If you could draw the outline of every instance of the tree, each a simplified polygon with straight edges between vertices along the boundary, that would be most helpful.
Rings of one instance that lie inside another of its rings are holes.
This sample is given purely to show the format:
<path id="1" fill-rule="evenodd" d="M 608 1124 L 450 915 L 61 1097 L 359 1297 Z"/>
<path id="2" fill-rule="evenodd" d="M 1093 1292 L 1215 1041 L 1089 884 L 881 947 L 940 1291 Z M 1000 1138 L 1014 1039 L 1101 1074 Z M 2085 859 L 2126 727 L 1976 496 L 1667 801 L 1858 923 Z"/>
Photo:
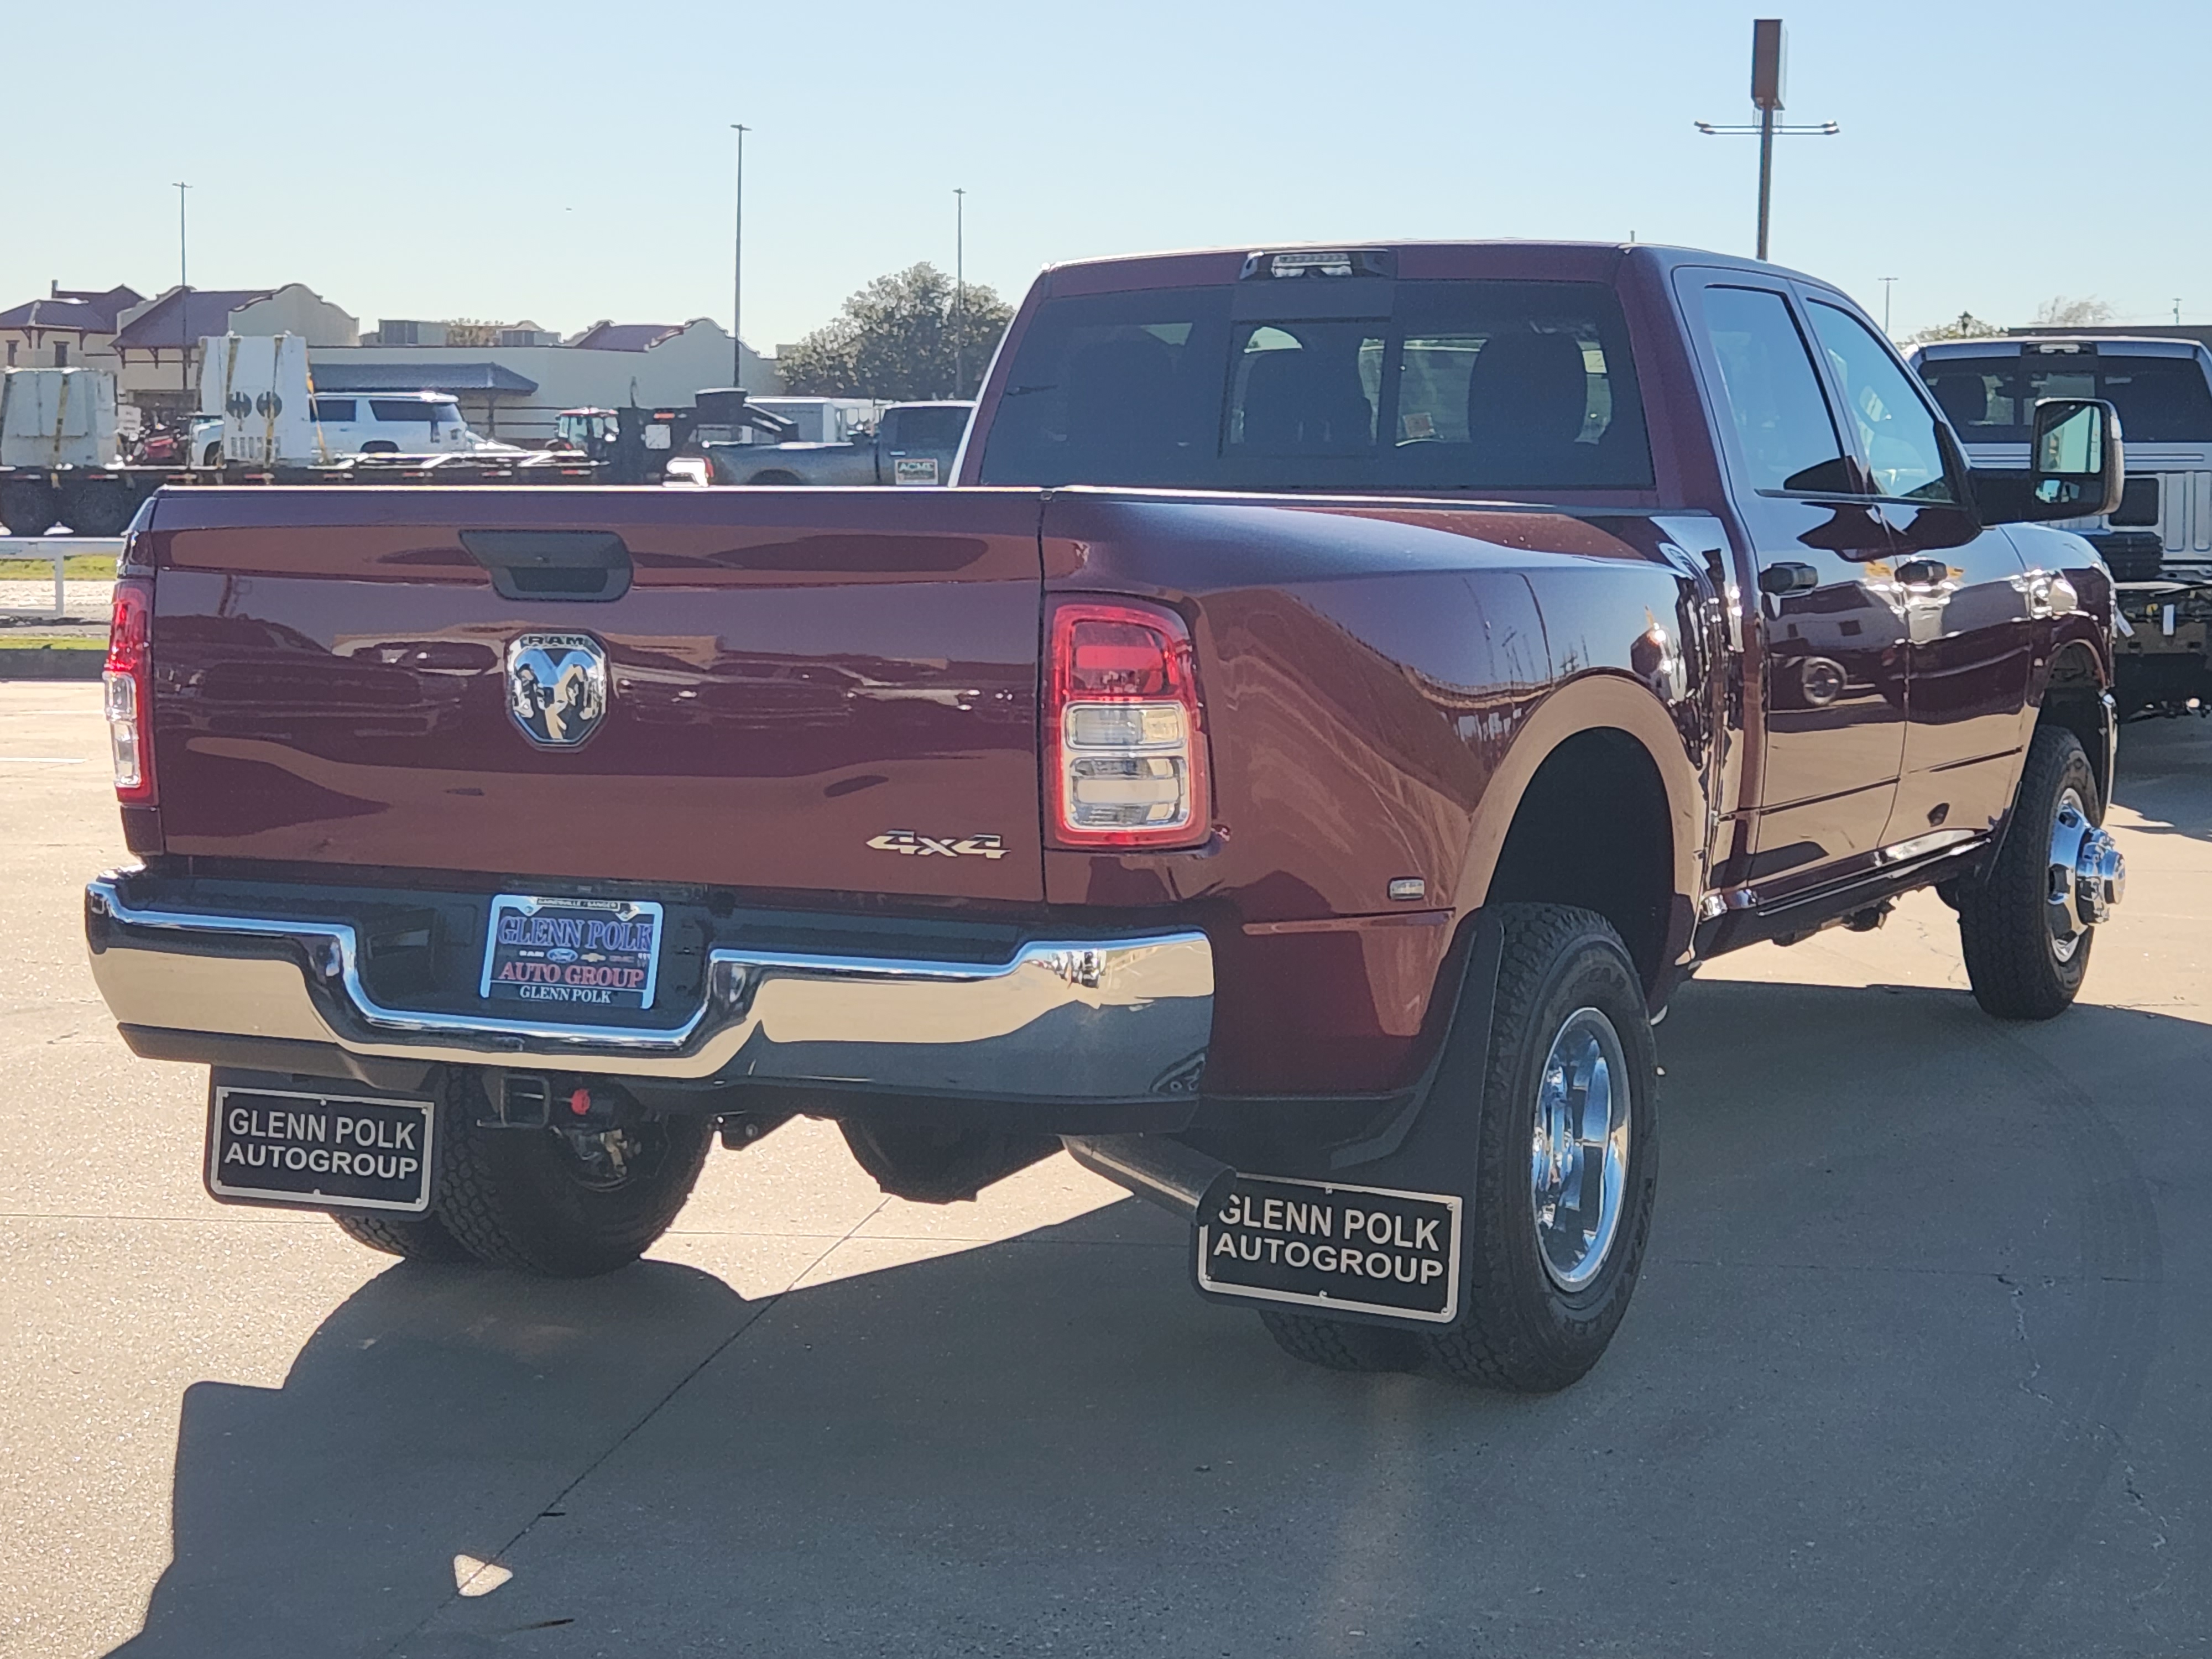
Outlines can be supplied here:
<path id="1" fill-rule="evenodd" d="M 2034 325 L 2046 327 L 2074 328 L 2108 324 L 2113 317 L 2113 307 L 2100 297 L 2093 295 L 2077 298 L 2057 295 L 2039 306 L 2033 318 Z"/>
<path id="2" fill-rule="evenodd" d="M 1962 311 L 1955 320 L 1920 330 L 1906 337 L 1905 343 L 1911 344 L 1937 341 L 1983 338 L 2002 337 L 2004 332 L 2003 327 L 1977 318 L 1970 311 Z"/>
<path id="3" fill-rule="evenodd" d="M 927 262 L 876 279 L 847 299 L 838 317 L 781 352 L 778 362 L 787 393 L 911 400 L 972 397 L 1012 317 L 1012 308 L 989 287 L 969 283 L 958 297 L 950 276 Z"/>

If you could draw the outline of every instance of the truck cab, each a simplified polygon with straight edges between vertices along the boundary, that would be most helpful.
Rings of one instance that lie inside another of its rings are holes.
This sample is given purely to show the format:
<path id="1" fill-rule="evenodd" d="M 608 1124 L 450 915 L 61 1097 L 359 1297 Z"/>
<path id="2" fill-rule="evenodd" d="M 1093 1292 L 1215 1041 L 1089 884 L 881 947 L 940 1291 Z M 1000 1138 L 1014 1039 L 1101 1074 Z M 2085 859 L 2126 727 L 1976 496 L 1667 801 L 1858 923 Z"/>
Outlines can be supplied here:
<path id="1" fill-rule="evenodd" d="M 951 483 L 953 463 L 976 405 L 967 401 L 943 400 L 893 404 L 883 411 L 873 428 L 856 428 L 845 442 L 708 445 L 718 483 L 936 486 Z"/>

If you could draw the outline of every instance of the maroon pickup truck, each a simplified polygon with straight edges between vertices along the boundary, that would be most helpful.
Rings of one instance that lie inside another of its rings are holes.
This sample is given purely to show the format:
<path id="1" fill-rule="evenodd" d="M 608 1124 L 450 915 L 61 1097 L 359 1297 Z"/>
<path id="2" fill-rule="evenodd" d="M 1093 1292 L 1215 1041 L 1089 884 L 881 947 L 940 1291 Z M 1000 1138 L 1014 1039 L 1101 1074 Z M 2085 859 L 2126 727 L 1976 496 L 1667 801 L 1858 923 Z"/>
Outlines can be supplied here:
<path id="1" fill-rule="evenodd" d="M 1061 1148 L 1188 1218 L 1199 1293 L 1256 1310 L 1286 1350 L 1316 1363 L 1551 1389 L 1588 1370 L 1622 1317 L 1644 1251 L 1657 1170 L 1654 1026 L 1674 987 L 1716 952 L 1880 921 L 1899 893 L 1933 885 L 1956 910 L 1974 994 L 1998 1017 L 2049 1018 L 2072 1000 L 2123 871 L 2100 821 L 2113 767 L 2110 577 L 2084 541 L 2035 522 L 2109 510 L 2122 474 L 2110 405 L 2053 399 L 2036 410 L 2031 471 L 1979 472 L 1885 339 L 1838 290 L 1770 265 L 1656 247 L 1498 243 L 1205 252 L 1067 264 L 1041 276 L 1006 338 L 947 491 L 198 489 L 156 496 L 135 523 L 117 596 L 106 698 L 131 867 L 91 884 L 86 920 L 98 983 L 137 1053 L 212 1066 L 204 1180 L 217 1200 L 325 1209 L 361 1242 L 399 1255 L 583 1275 L 629 1262 L 672 1222 L 714 1136 L 739 1148 L 796 1114 L 832 1119 L 887 1192 L 954 1200 Z"/>

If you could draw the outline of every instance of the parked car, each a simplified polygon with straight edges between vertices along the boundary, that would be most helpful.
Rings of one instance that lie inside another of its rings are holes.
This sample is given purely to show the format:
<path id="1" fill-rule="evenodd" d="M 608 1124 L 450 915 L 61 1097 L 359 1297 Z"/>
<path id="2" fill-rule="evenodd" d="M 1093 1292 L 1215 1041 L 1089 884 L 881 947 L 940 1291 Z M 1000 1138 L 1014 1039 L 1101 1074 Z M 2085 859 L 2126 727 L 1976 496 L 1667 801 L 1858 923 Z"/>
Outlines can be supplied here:
<path id="1" fill-rule="evenodd" d="M 709 444 L 704 447 L 714 465 L 715 483 L 773 485 L 938 485 L 950 482 L 953 459 L 975 405 L 969 402 L 941 401 L 894 404 L 884 410 L 873 430 L 860 430 L 845 443 Z"/>
<path id="2" fill-rule="evenodd" d="M 1946 342 L 1917 346 L 1911 360 L 1951 417 L 1975 466 L 2015 471 L 2025 468 L 2033 409 L 2042 398 L 2093 396 L 2114 404 L 2125 438 L 2126 479 L 2113 512 L 2068 521 L 2100 553 L 2117 580 L 2118 606 L 2129 629 L 2116 643 L 2116 694 L 2123 715 L 2212 708 L 2212 350 L 2191 339 L 2082 335 Z"/>
<path id="3" fill-rule="evenodd" d="M 2050 1018 L 2074 1000 L 2124 871 L 2100 820 L 2114 758 L 2108 575 L 2082 539 L 2032 521 L 2117 506 L 2121 452 L 2109 403 L 2057 398 L 2033 411 L 2028 471 L 1983 475 L 1877 329 L 1840 289 L 1765 264 L 1655 246 L 1504 243 L 1175 254 L 1048 270 L 1016 319 L 949 490 L 167 491 L 138 520 L 118 586 L 106 695 L 126 843 L 144 862 L 93 882 L 86 915 L 95 979 L 138 1053 L 212 1066 L 204 1176 L 216 1199 L 330 1211 L 356 1239 L 397 1255 L 591 1274 L 633 1260 L 676 1216 L 714 1135 L 744 1147 L 795 1113 L 830 1118 L 887 1192 L 957 1200 L 1059 1148 L 1185 1218 L 1199 1293 L 1258 1313 L 1284 1349 L 1320 1364 L 1556 1389 L 1597 1362 L 1638 1279 L 1656 1191 L 1656 1019 L 1700 962 L 1750 943 L 1879 924 L 1899 894 L 1932 886 L 1956 909 L 1973 995 L 2002 1018 Z"/>
<path id="4" fill-rule="evenodd" d="M 455 453 L 517 452 L 518 447 L 475 434 L 462 415 L 456 397 L 431 392 L 366 393 L 317 393 L 313 401 L 313 415 L 324 445 L 331 456 L 383 453 L 411 455 Z"/>

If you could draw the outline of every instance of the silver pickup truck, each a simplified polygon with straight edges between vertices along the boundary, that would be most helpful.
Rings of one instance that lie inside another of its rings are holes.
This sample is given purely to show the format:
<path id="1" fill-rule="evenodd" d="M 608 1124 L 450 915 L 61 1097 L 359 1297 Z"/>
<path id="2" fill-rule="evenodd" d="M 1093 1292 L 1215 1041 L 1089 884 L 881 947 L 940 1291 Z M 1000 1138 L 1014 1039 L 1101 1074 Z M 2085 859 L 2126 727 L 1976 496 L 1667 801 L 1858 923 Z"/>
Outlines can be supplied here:
<path id="1" fill-rule="evenodd" d="M 874 431 L 841 443 L 730 444 L 706 446 L 717 484 L 906 485 L 934 486 L 950 482 L 952 462 L 975 405 L 971 402 L 943 401 L 895 404 L 885 410 Z"/>

